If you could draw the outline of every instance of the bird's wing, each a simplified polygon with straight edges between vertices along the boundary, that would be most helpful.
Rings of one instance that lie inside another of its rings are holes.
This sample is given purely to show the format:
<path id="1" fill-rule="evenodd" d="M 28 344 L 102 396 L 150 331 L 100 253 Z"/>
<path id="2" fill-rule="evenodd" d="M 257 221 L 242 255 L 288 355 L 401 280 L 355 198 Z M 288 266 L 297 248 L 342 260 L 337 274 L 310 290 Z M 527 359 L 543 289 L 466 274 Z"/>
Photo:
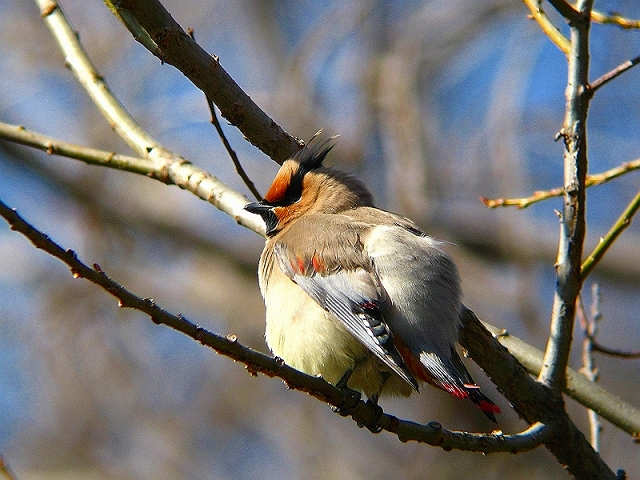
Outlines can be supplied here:
<path id="1" fill-rule="evenodd" d="M 382 314 L 390 306 L 387 293 L 362 252 L 358 250 L 357 241 L 338 242 L 338 251 L 332 250 L 330 245 L 316 244 L 319 248 L 312 250 L 291 248 L 286 242 L 275 242 L 274 253 L 281 270 L 323 308 L 337 318 L 354 337 L 417 391 L 418 385 L 395 346 L 393 335 Z M 339 252 L 346 247 L 350 252 Z M 337 260 L 342 259 L 342 264 Z"/>

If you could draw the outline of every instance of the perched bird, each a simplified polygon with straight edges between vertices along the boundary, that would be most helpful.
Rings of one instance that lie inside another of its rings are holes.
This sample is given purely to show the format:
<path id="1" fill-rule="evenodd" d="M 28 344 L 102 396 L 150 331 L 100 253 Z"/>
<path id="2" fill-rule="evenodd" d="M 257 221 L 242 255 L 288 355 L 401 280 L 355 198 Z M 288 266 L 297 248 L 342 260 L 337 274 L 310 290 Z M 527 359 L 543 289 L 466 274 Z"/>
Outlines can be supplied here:
<path id="1" fill-rule="evenodd" d="M 374 207 L 372 195 L 363 183 L 350 175 L 323 165 L 323 161 L 334 145 L 334 138 L 320 141 L 316 137 L 281 166 L 263 201 L 245 205 L 247 211 L 261 215 L 266 225 L 267 240 L 259 262 L 259 284 L 266 306 L 266 341 L 272 352 L 292 367 L 312 375 L 320 375 L 335 386 L 361 391 L 376 404 L 380 394 L 408 396 L 419 389 L 419 382 L 426 382 L 457 397 L 470 399 L 493 422 L 500 409 L 480 391 L 463 364 L 455 348 L 460 326 L 461 294 L 458 272 L 452 260 L 441 248 L 441 242 L 429 237 L 409 219 Z"/>

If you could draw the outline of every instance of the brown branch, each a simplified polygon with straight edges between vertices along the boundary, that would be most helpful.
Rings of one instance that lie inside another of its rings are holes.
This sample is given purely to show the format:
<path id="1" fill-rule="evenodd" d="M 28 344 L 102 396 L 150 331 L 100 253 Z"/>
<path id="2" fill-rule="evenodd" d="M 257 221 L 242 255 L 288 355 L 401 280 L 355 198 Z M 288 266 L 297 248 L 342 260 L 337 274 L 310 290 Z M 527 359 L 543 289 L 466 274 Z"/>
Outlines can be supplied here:
<path id="1" fill-rule="evenodd" d="M 527 422 L 541 421 L 551 429 L 551 434 L 544 443 L 546 447 L 556 458 L 559 463 L 566 466 L 568 472 L 576 478 L 617 478 L 595 451 L 584 436 L 573 423 L 565 411 L 562 398 L 530 376 L 524 368 L 509 352 L 482 324 L 471 310 L 464 309 L 461 316 L 463 327 L 460 332 L 460 344 L 469 351 L 473 359 L 502 391 L 518 414 Z"/>
<path id="2" fill-rule="evenodd" d="M 485 197 L 480 197 L 480 200 L 489 208 L 513 206 L 517 208 L 525 208 L 540 201 L 564 195 L 565 189 L 561 187 L 557 187 L 549 190 L 541 191 L 535 191 L 532 196 L 520 198 L 503 198 L 489 199 Z M 640 158 L 635 160 L 626 162 L 619 166 L 598 174 L 588 175 L 585 181 L 585 188 L 603 184 L 620 176 L 629 172 L 640 169 Z"/>
<path id="3" fill-rule="evenodd" d="M 245 364 L 247 371 L 253 375 L 261 373 L 267 376 L 281 378 L 288 388 L 302 391 L 335 407 L 339 412 L 351 416 L 354 421 L 375 431 L 385 430 L 397 435 L 402 442 L 414 441 L 440 447 L 446 450 L 455 449 L 487 453 L 502 452 L 514 453 L 529 450 L 541 444 L 549 436 L 549 429 L 539 422 L 534 422 L 526 431 L 513 435 L 504 435 L 501 431 L 487 434 L 453 431 L 445 429 L 437 422 L 421 425 L 383 413 L 381 408 L 369 402 L 361 401 L 359 393 L 346 389 L 339 389 L 319 377 L 310 376 L 288 366 L 279 358 L 270 357 L 240 344 L 235 335 L 221 336 L 207 330 L 189 321 L 181 315 L 174 315 L 160 307 L 151 299 L 137 296 L 112 279 L 95 263 L 92 268 L 83 263 L 72 250 L 66 250 L 28 223 L 13 210 L 0 201 L 0 216 L 4 217 L 12 229 L 27 237 L 35 247 L 41 249 L 65 263 L 69 267 L 73 278 L 84 278 L 97 285 L 116 298 L 120 308 L 131 308 L 145 313 L 157 324 L 164 324 L 190 337 L 220 354 Z"/>
<path id="4" fill-rule="evenodd" d="M 549 0 L 549 2 L 567 21 L 571 23 L 577 21 L 582 17 L 582 13 L 565 0 Z"/>
<path id="5" fill-rule="evenodd" d="M 592 95 L 601 87 L 618 76 L 627 71 L 639 63 L 640 63 L 640 55 L 630 60 L 628 60 L 609 72 L 594 81 L 590 83 L 589 88 Z"/>
<path id="6" fill-rule="evenodd" d="M 110 9 L 115 12 L 135 37 L 163 62 L 174 66 L 186 76 L 218 106 L 223 117 L 239 129 L 248 140 L 274 160 L 280 163 L 293 155 L 303 144 L 300 140 L 290 135 L 253 102 L 224 69 L 216 56 L 210 55 L 191 38 L 173 18 L 158 0 L 104 0 Z M 140 32 L 144 32 L 144 37 L 140 38 Z"/>
<path id="7" fill-rule="evenodd" d="M 253 183 L 246 173 L 240 162 L 236 153 L 233 149 L 224 132 L 217 117 L 214 104 L 208 96 L 206 99 L 211 115 L 210 122 L 215 128 L 234 165 L 236 171 L 247 187 L 258 201 L 262 201 L 262 197 Z"/>

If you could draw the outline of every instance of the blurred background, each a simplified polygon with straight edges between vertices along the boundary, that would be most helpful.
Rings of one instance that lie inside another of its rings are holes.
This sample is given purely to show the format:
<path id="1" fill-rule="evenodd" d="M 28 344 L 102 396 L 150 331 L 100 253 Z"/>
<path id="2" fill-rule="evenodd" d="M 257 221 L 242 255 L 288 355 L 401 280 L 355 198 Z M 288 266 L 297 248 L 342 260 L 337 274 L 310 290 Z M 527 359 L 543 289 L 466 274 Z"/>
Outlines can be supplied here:
<path id="1" fill-rule="evenodd" d="M 192 27 L 199 43 L 213 54 L 244 90 L 288 132 L 306 140 L 319 129 L 342 136 L 326 163 L 355 173 L 370 185 L 380 207 L 411 217 L 432 235 L 445 240 L 462 273 L 465 304 L 482 318 L 544 349 L 555 281 L 553 265 L 557 247 L 559 198 L 521 209 L 485 209 L 478 197 L 518 197 L 562 185 L 562 144 L 553 140 L 563 121 L 566 59 L 527 16 L 525 4 L 516 0 L 349 1 L 163 1 L 183 28 Z M 85 280 L 74 280 L 67 268 L 0 223 L 0 453 L 20 478 L 217 478 L 347 478 L 566 478 L 563 470 L 543 447 L 520 455 L 479 455 L 398 442 L 391 434 L 372 435 L 305 394 L 289 390 L 277 379 L 251 376 L 240 366 L 136 312 L 120 310 L 113 298 Z M 256 267 L 263 240 L 191 194 L 133 174 L 105 169 L 0 142 L 0 198 L 65 248 L 73 248 L 87 264 L 95 263 L 127 288 L 222 335 L 235 333 L 242 343 L 264 352 L 264 309 L 256 281 Z M 248 195 L 210 123 L 204 96 L 182 74 L 146 52 L 99 0 L 61 0 L 61 6 L 96 65 L 123 104 L 151 135 L 168 147 Z M 0 119 L 70 142 L 130 154 L 70 73 L 34 2 L 0 0 Z M 640 226 L 632 223 L 586 283 L 584 302 L 590 306 L 592 283 L 599 282 L 602 295 L 599 342 L 627 351 L 640 345 Z M 598 173 L 640 156 L 640 68 L 631 70 L 597 92 L 589 116 L 589 172 Z M 494 427 L 472 406 L 426 386 L 420 396 L 380 402 L 386 412 L 421 423 L 436 420 L 452 430 L 489 431 Z M 588 253 L 639 190 L 637 172 L 588 190 Z M 603 25 L 592 26 L 592 80 L 640 53 L 640 32 Z M 596 356 L 601 385 L 637 406 L 640 362 Z M 603 420 L 602 455 L 612 469 L 625 468 L 630 478 L 640 477 L 640 453 L 630 437 Z M 257 187 L 264 193 L 278 167 L 225 123 L 225 131 Z M 512 434 L 526 427 L 474 363 L 466 361 L 476 379 L 503 410 L 498 428 Z M 636 0 L 596 1 L 598 10 L 640 18 L 640 5 Z M 588 435 L 587 411 L 568 399 L 568 408 L 576 424 Z M 582 333 L 577 326 L 571 367 L 579 369 Z M 566 31 L 564 23 L 546 3 L 548 14 Z"/>

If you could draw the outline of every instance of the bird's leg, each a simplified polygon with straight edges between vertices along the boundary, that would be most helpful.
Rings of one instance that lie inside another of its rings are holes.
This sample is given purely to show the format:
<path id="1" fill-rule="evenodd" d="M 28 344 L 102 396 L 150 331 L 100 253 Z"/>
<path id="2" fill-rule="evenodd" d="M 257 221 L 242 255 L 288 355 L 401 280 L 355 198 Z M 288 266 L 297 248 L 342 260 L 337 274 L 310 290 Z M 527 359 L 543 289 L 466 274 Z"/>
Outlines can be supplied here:
<path id="1" fill-rule="evenodd" d="M 351 368 L 347 369 L 343 375 L 336 384 L 335 387 L 350 394 L 353 399 L 353 404 L 348 406 L 331 406 L 332 411 L 342 416 L 348 416 L 352 415 L 361 398 L 361 394 L 347 386 L 349 380 L 356 369 L 361 365 L 364 359 L 356 362 Z"/>
<path id="2" fill-rule="evenodd" d="M 376 412 L 375 418 L 373 420 L 366 423 L 362 422 L 363 423 L 358 422 L 358 425 L 360 428 L 365 427 L 373 433 L 379 433 L 383 428 L 379 425 L 379 421 L 383 412 L 381 407 L 378 406 L 378 400 L 384 386 L 388 380 L 391 376 L 391 372 L 387 371 L 380 371 L 381 379 L 381 383 L 379 392 L 368 397 L 367 403 L 373 407 Z"/>
<path id="3" fill-rule="evenodd" d="M 340 389 L 348 389 L 347 384 L 355 370 L 360 364 L 362 362 L 358 362 L 357 364 L 347 370 L 346 371 L 336 384 L 335 386 Z"/>

